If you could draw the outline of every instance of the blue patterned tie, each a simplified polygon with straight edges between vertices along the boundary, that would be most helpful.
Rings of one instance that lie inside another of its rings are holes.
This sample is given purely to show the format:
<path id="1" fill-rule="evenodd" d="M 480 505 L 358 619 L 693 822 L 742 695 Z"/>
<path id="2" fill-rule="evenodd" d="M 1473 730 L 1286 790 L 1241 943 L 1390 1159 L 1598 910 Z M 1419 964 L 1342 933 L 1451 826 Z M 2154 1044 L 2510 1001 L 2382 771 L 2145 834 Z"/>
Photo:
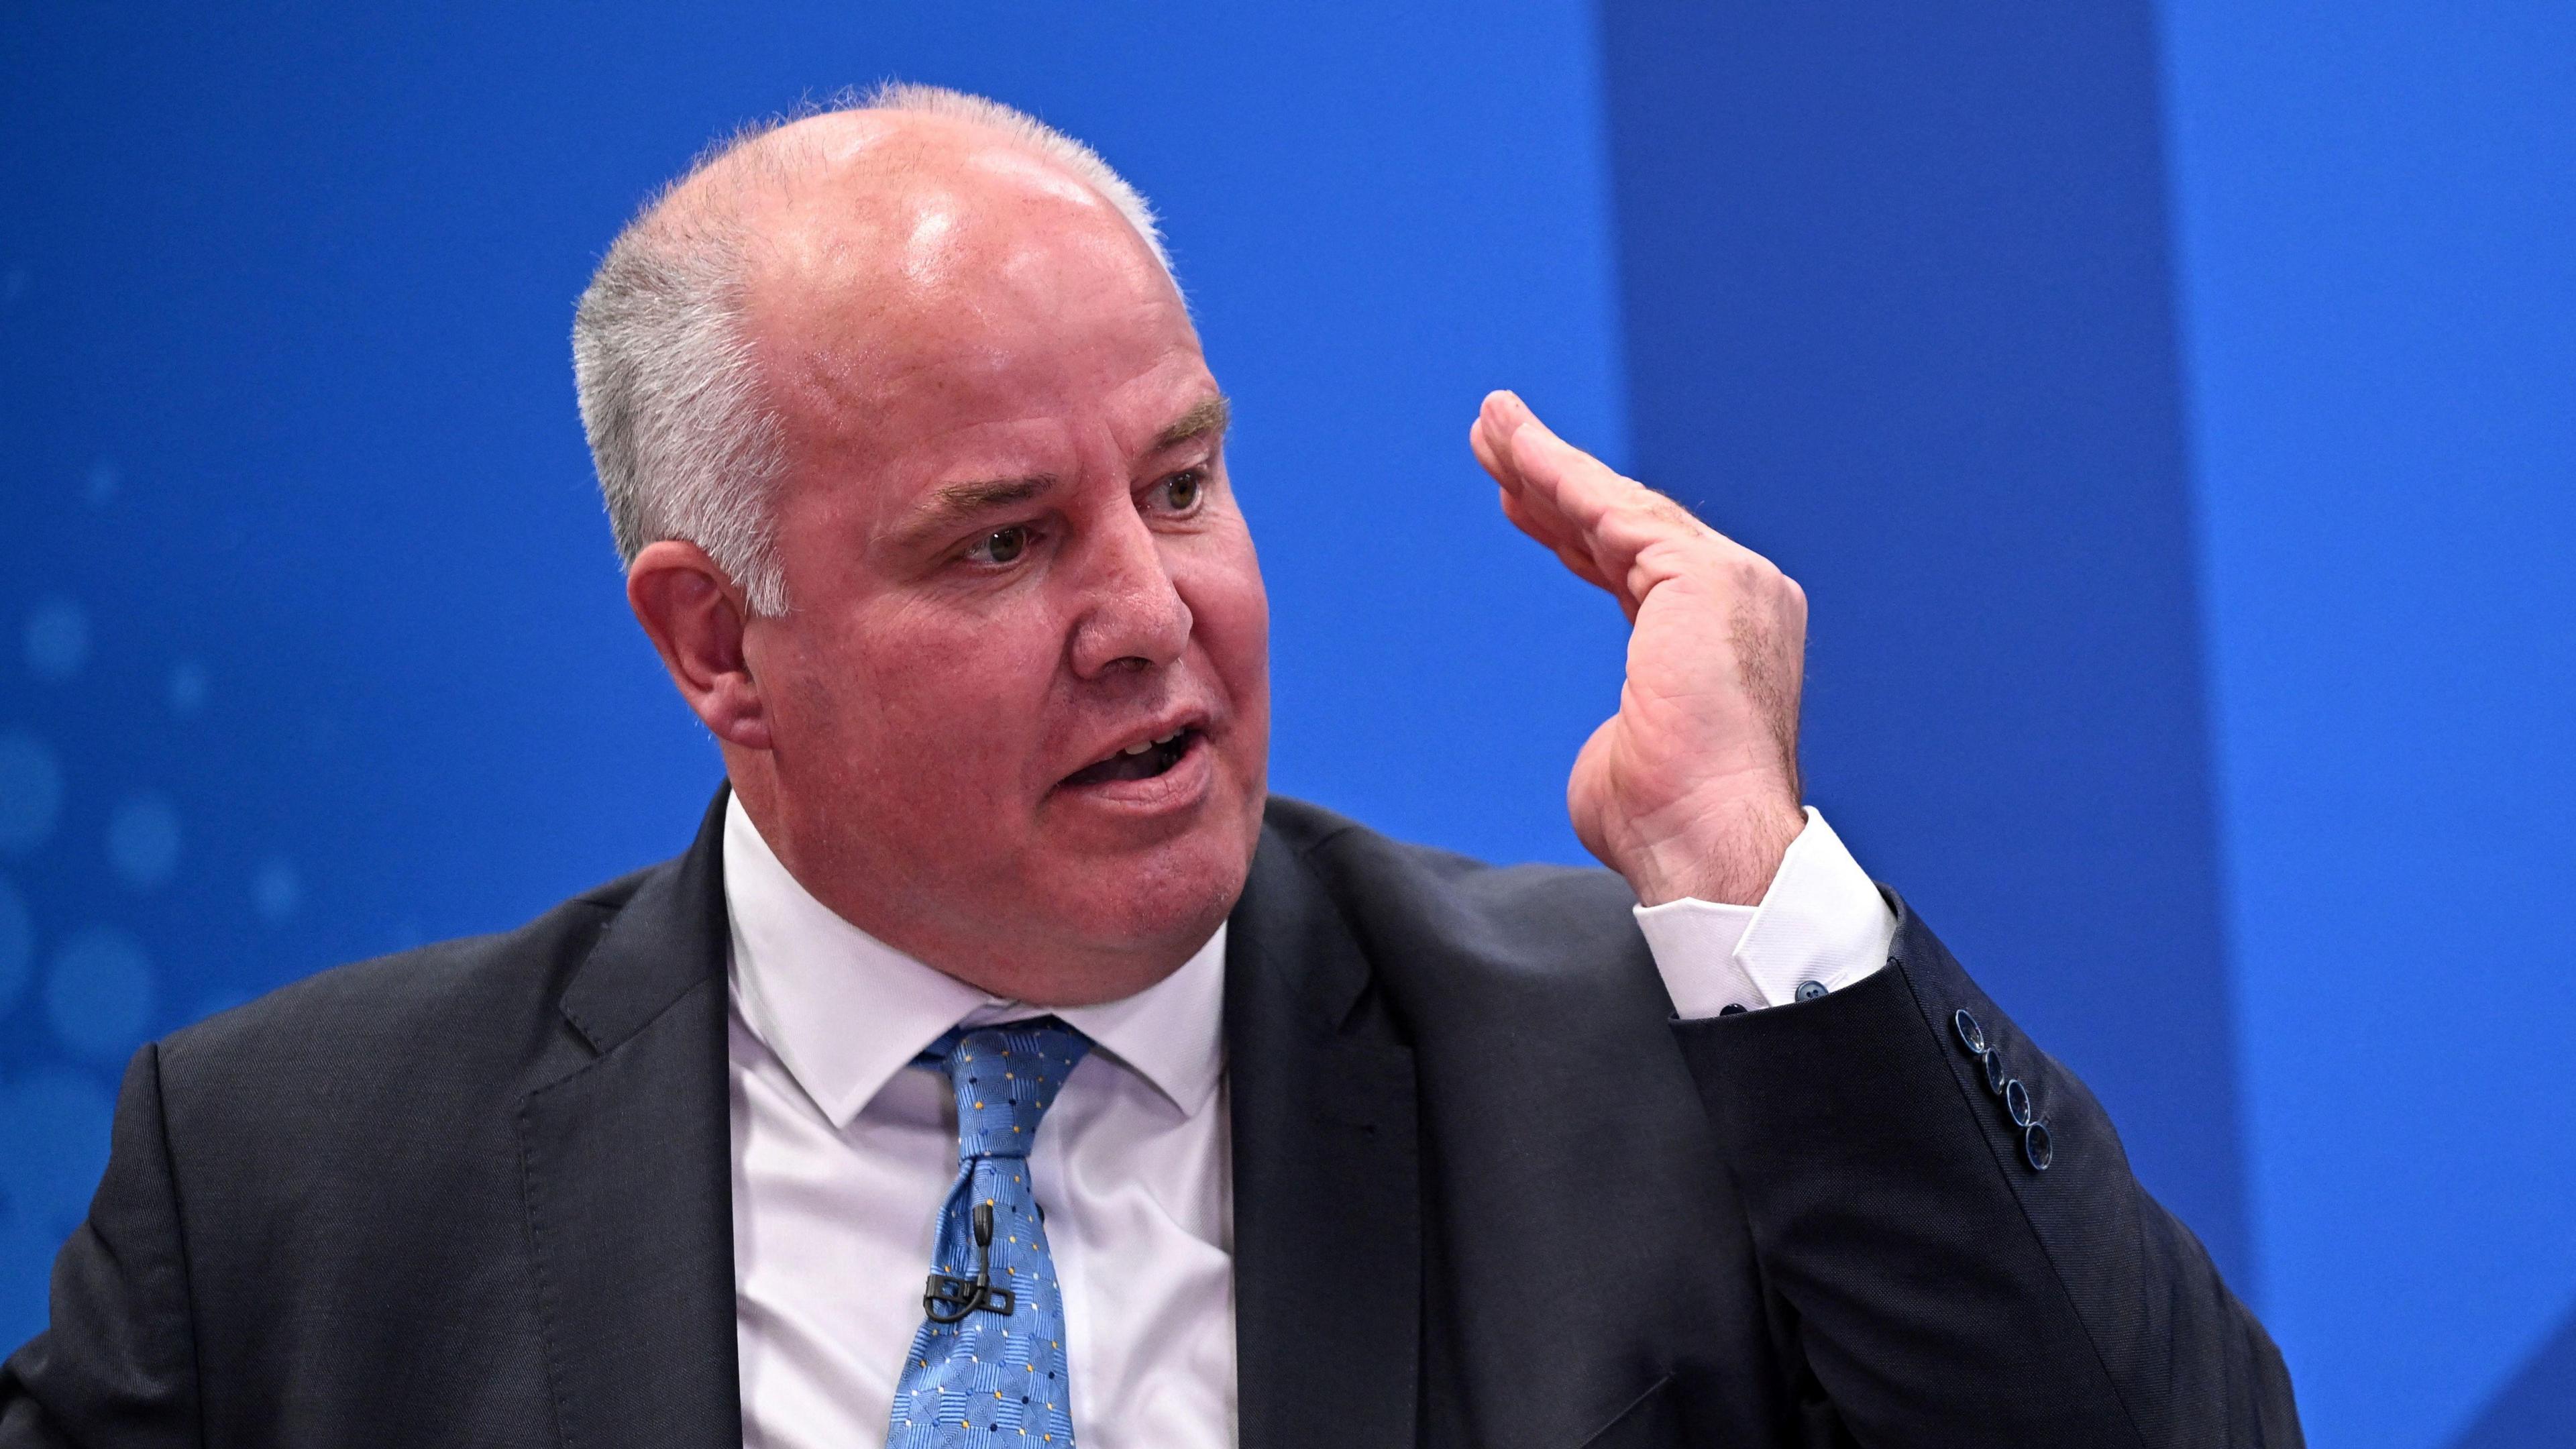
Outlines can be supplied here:
<path id="1" fill-rule="evenodd" d="M 954 1088 L 959 1129 L 959 1175 L 939 1215 L 932 1274 L 925 1292 L 925 1318 L 903 1366 L 892 1407 L 888 1449 L 992 1449 L 999 1444 L 1073 1447 L 1062 1298 L 1026 1162 L 1044 1114 L 1091 1042 L 1052 1017 L 984 1029 L 953 1029 L 917 1058 L 913 1065 L 945 1069 Z"/>

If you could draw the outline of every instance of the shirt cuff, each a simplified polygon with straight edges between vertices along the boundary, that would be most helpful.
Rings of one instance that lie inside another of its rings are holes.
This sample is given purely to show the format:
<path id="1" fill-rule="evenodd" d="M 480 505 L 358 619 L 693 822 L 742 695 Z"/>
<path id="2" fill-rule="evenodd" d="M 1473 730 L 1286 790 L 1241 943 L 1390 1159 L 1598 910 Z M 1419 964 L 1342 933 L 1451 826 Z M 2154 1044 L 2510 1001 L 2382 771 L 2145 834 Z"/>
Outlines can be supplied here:
<path id="1" fill-rule="evenodd" d="M 1897 923 L 1886 901 L 1818 812 L 1812 806 L 1759 906 L 1730 905 L 1689 898 L 1633 909 L 1679 1018 L 1694 1019 L 1785 1004 L 1842 988 L 1870 976 L 1884 965 Z"/>

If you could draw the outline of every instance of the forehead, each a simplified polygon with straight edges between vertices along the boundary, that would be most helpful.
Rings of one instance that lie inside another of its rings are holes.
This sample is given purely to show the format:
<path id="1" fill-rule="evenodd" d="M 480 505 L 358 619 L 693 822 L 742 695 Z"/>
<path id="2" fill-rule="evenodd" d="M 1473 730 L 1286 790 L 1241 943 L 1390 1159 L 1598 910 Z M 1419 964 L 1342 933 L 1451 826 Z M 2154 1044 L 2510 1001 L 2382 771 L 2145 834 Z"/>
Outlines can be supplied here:
<path id="1" fill-rule="evenodd" d="M 1006 146 L 949 135 L 897 135 L 789 187 L 752 220 L 750 331 L 763 381 L 790 434 L 791 450 L 866 448 L 878 456 L 931 435 L 1106 410 L 1150 413 L 1206 375 L 1185 306 L 1143 240 L 1107 201 L 1052 165 Z"/>

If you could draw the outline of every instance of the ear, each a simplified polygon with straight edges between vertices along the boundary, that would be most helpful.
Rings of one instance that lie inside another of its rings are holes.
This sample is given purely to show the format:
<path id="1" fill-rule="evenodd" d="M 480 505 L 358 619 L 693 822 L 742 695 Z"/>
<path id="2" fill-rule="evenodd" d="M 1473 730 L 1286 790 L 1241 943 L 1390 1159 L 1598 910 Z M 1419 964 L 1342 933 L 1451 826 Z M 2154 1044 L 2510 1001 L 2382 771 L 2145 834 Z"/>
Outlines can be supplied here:
<path id="1" fill-rule="evenodd" d="M 744 625 L 750 615 L 741 590 L 700 548 L 684 541 L 664 540 L 647 545 L 627 568 L 627 595 L 634 614 L 654 644 L 675 685 L 706 727 L 726 744 L 765 751 L 771 747 L 771 731 L 759 685 L 750 672 L 744 650 Z"/>

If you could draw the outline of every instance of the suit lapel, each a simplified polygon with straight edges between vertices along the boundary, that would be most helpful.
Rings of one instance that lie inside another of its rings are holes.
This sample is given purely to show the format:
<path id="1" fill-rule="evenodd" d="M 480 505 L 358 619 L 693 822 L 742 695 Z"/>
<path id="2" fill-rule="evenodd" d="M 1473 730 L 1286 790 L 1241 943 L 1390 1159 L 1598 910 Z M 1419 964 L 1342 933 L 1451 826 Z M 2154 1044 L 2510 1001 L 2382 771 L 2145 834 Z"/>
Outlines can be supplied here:
<path id="1" fill-rule="evenodd" d="M 1277 835 L 1266 831 L 1228 935 L 1226 1026 L 1233 1140 L 1240 1434 L 1244 1449 L 1290 1449 L 1324 1442 L 1359 1449 L 1396 1449 L 1414 1444 L 1419 1382 L 1421 1227 L 1413 1057 L 1367 1004 L 1368 963 L 1319 879 Z"/>
<path id="2" fill-rule="evenodd" d="M 719 849 L 726 792 L 720 791 L 695 844 L 680 860 L 653 872 L 611 921 L 565 991 L 561 1012 L 581 1043 L 576 1064 L 522 1098 L 518 1119 L 525 1201 L 560 1438 L 569 1449 L 735 1445 L 741 1438 L 735 1339 L 726 1040 L 726 924 Z"/>
<path id="3" fill-rule="evenodd" d="M 580 1042 L 579 1061 L 523 1098 L 518 1118 L 524 1191 L 561 1439 L 571 1449 L 732 1445 L 741 1442 L 732 1252 L 730 1123 L 726 1076 L 726 922 L 719 851 L 725 795 L 720 792 L 690 852 L 649 877 L 611 922 L 566 989 L 561 1012 Z M 1233 1140 L 1240 1422 L 1244 1449 L 1295 1449 L 1324 1441 L 1357 1449 L 1398 1449 L 1415 1443 L 1421 1308 L 1421 1217 L 1413 1055 L 1368 1007 L 1369 965 L 1323 885 L 1277 836 L 1266 833 L 1229 934 L 1225 1012 Z"/>

